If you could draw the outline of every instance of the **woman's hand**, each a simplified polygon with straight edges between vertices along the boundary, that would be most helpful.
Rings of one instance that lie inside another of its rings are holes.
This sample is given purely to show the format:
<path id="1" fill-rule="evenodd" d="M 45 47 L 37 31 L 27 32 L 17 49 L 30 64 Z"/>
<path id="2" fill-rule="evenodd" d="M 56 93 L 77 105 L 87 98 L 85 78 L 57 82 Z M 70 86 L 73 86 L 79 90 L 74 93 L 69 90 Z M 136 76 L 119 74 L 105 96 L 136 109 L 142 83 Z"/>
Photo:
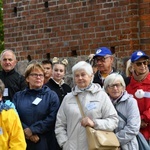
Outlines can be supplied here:
<path id="1" fill-rule="evenodd" d="M 86 117 L 81 120 L 81 125 L 85 127 L 87 126 L 94 127 L 94 122 L 88 117 Z"/>
<path id="2" fill-rule="evenodd" d="M 148 123 L 147 123 L 143 120 L 141 120 L 141 128 L 143 128 L 147 127 Z"/>

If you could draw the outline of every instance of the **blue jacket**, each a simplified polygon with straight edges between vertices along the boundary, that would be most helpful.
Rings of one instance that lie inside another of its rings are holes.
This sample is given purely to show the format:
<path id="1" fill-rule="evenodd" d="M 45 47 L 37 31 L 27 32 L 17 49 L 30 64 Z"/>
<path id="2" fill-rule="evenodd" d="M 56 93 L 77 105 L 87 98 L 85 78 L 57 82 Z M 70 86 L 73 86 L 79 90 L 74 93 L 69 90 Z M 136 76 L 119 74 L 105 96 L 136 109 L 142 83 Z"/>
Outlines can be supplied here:
<path id="1" fill-rule="evenodd" d="M 53 91 L 49 89 L 45 84 L 41 89 L 32 89 L 26 88 L 25 90 L 17 92 L 14 96 L 13 101 L 15 105 L 19 115 L 24 129 L 28 127 L 29 128 L 30 128 L 33 134 L 37 134 L 40 138 L 40 141 L 37 143 L 36 144 L 30 141 L 31 140 L 26 140 L 27 142 L 27 150 L 29 146 L 30 148 L 30 150 L 34 149 L 35 150 L 42 150 L 40 149 L 48 150 L 53 149 L 53 144 L 55 144 L 51 142 L 55 139 L 54 130 L 55 123 L 56 117 L 56 116 L 59 106 L 59 100 L 57 94 Z M 34 104 L 36 98 L 40 98 L 41 100 L 38 104 Z"/>

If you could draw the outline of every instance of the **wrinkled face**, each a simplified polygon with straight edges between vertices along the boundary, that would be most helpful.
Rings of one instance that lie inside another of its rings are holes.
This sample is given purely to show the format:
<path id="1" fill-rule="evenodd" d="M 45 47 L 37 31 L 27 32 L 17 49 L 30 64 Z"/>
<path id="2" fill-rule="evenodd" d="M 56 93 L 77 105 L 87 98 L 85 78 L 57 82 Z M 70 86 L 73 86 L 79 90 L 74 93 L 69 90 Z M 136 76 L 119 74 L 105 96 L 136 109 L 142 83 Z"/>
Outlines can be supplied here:
<path id="1" fill-rule="evenodd" d="M 92 78 L 92 76 L 90 76 L 83 70 L 78 70 L 76 71 L 75 71 L 74 76 L 74 80 L 75 84 L 79 87 L 77 88 L 84 88 L 88 87 L 91 82 Z"/>
<path id="2" fill-rule="evenodd" d="M 136 61 L 132 63 L 133 70 L 135 71 L 137 75 L 140 75 L 145 74 L 148 68 L 148 59 L 147 59 L 143 57 L 144 58 L 141 58 Z"/>
<path id="3" fill-rule="evenodd" d="M 53 79 L 59 83 L 64 77 L 65 75 L 65 66 L 62 64 L 54 64 L 52 74 Z"/>
<path id="4" fill-rule="evenodd" d="M 96 56 L 95 61 L 97 65 L 97 69 L 102 73 L 110 73 L 112 67 L 113 61 L 113 57 L 108 55 L 104 56 L 106 57 L 97 57 Z"/>
<path id="5" fill-rule="evenodd" d="M 43 67 L 45 72 L 45 78 L 50 78 L 52 75 L 52 68 L 51 64 L 42 64 Z"/>
<path id="6" fill-rule="evenodd" d="M 117 80 L 112 84 L 108 85 L 108 87 L 106 89 L 107 92 L 110 97 L 115 100 L 115 99 L 119 98 L 124 90 L 124 88 L 120 82 L 121 81 L 117 81 Z"/>
<path id="7" fill-rule="evenodd" d="M 17 62 L 15 57 L 13 53 L 10 51 L 6 51 L 5 53 L 4 51 L 1 61 L 1 65 L 4 71 L 8 72 L 12 70 L 12 68 L 13 70 L 16 65 L 16 61 Z"/>
<path id="8" fill-rule="evenodd" d="M 28 77 L 26 79 L 27 83 L 28 82 L 30 90 L 31 89 L 37 89 L 42 88 L 42 87 L 44 83 L 44 72 L 42 70 L 38 69 L 33 69 L 35 70 L 32 70 Z"/>

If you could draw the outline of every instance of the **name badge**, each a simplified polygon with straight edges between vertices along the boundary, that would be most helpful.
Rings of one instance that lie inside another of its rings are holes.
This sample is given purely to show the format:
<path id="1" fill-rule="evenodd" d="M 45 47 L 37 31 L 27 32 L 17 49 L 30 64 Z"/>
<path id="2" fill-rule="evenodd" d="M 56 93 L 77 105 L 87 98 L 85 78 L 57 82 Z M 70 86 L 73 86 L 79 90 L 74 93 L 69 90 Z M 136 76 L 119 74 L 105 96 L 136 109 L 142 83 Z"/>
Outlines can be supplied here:
<path id="1" fill-rule="evenodd" d="M 37 97 L 32 103 L 32 104 L 37 105 L 40 103 L 42 99 Z"/>
<path id="2" fill-rule="evenodd" d="M 5 88 L 4 91 L 3 96 L 8 96 L 8 88 Z"/>
<path id="3" fill-rule="evenodd" d="M 86 108 L 89 110 L 95 109 L 96 107 L 96 103 L 94 102 L 89 102 L 91 103 L 87 104 Z"/>
<path id="4" fill-rule="evenodd" d="M 3 133 L 3 131 L 1 127 L 0 128 L 0 135 L 4 134 Z"/>

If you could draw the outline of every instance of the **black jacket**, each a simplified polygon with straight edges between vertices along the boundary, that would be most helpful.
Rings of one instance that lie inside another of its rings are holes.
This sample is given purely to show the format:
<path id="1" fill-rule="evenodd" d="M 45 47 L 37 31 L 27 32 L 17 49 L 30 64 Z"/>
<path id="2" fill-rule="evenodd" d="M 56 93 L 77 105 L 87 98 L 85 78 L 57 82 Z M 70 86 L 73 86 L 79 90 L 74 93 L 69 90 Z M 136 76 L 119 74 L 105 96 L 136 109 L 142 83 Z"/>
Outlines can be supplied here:
<path id="1" fill-rule="evenodd" d="M 103 87 L 104 81 L 104 80 L 101 75 L 99 69 L 95 74 L 94 76 L 93 83 L 97 83 L 101 85 L 101 87 Z M 114 72 L 121 74 L 124 79 L 125 79 L 125 75 L 121 72 L 115 71 L 117 70 L 113 68 L 113 69 L 110 74 L 112 73 L 116 73 Z"/>
<path id="2" fill-rule="evenodd" d="M 50 89 L 56 92 L 59 98 L 60 102 L 60 104 L 67 93 L 71 92 L 71 87 L 68 85 L 64 83 L 60 86 L 61 85 L 59 85 L 52 79 L 50 79 L 46 84 Z"/>
<path id="3" fill-rule="evenodd" d="M 4 70 L 0 71 L 0 78 L 3 82 L 5 86 L 5 88 L 8 88 L 8 96 L 7 96 L 2 97 L 6 100 L 8 100 L 12 101 L 12 99 L 15 93 L 21 90 L 25 89 L 26 85 L 27 87 L 24 76 L 21 75 L 13 69 L 14 70 L 12 70 L 9 72 L 5 72 Z"/>

